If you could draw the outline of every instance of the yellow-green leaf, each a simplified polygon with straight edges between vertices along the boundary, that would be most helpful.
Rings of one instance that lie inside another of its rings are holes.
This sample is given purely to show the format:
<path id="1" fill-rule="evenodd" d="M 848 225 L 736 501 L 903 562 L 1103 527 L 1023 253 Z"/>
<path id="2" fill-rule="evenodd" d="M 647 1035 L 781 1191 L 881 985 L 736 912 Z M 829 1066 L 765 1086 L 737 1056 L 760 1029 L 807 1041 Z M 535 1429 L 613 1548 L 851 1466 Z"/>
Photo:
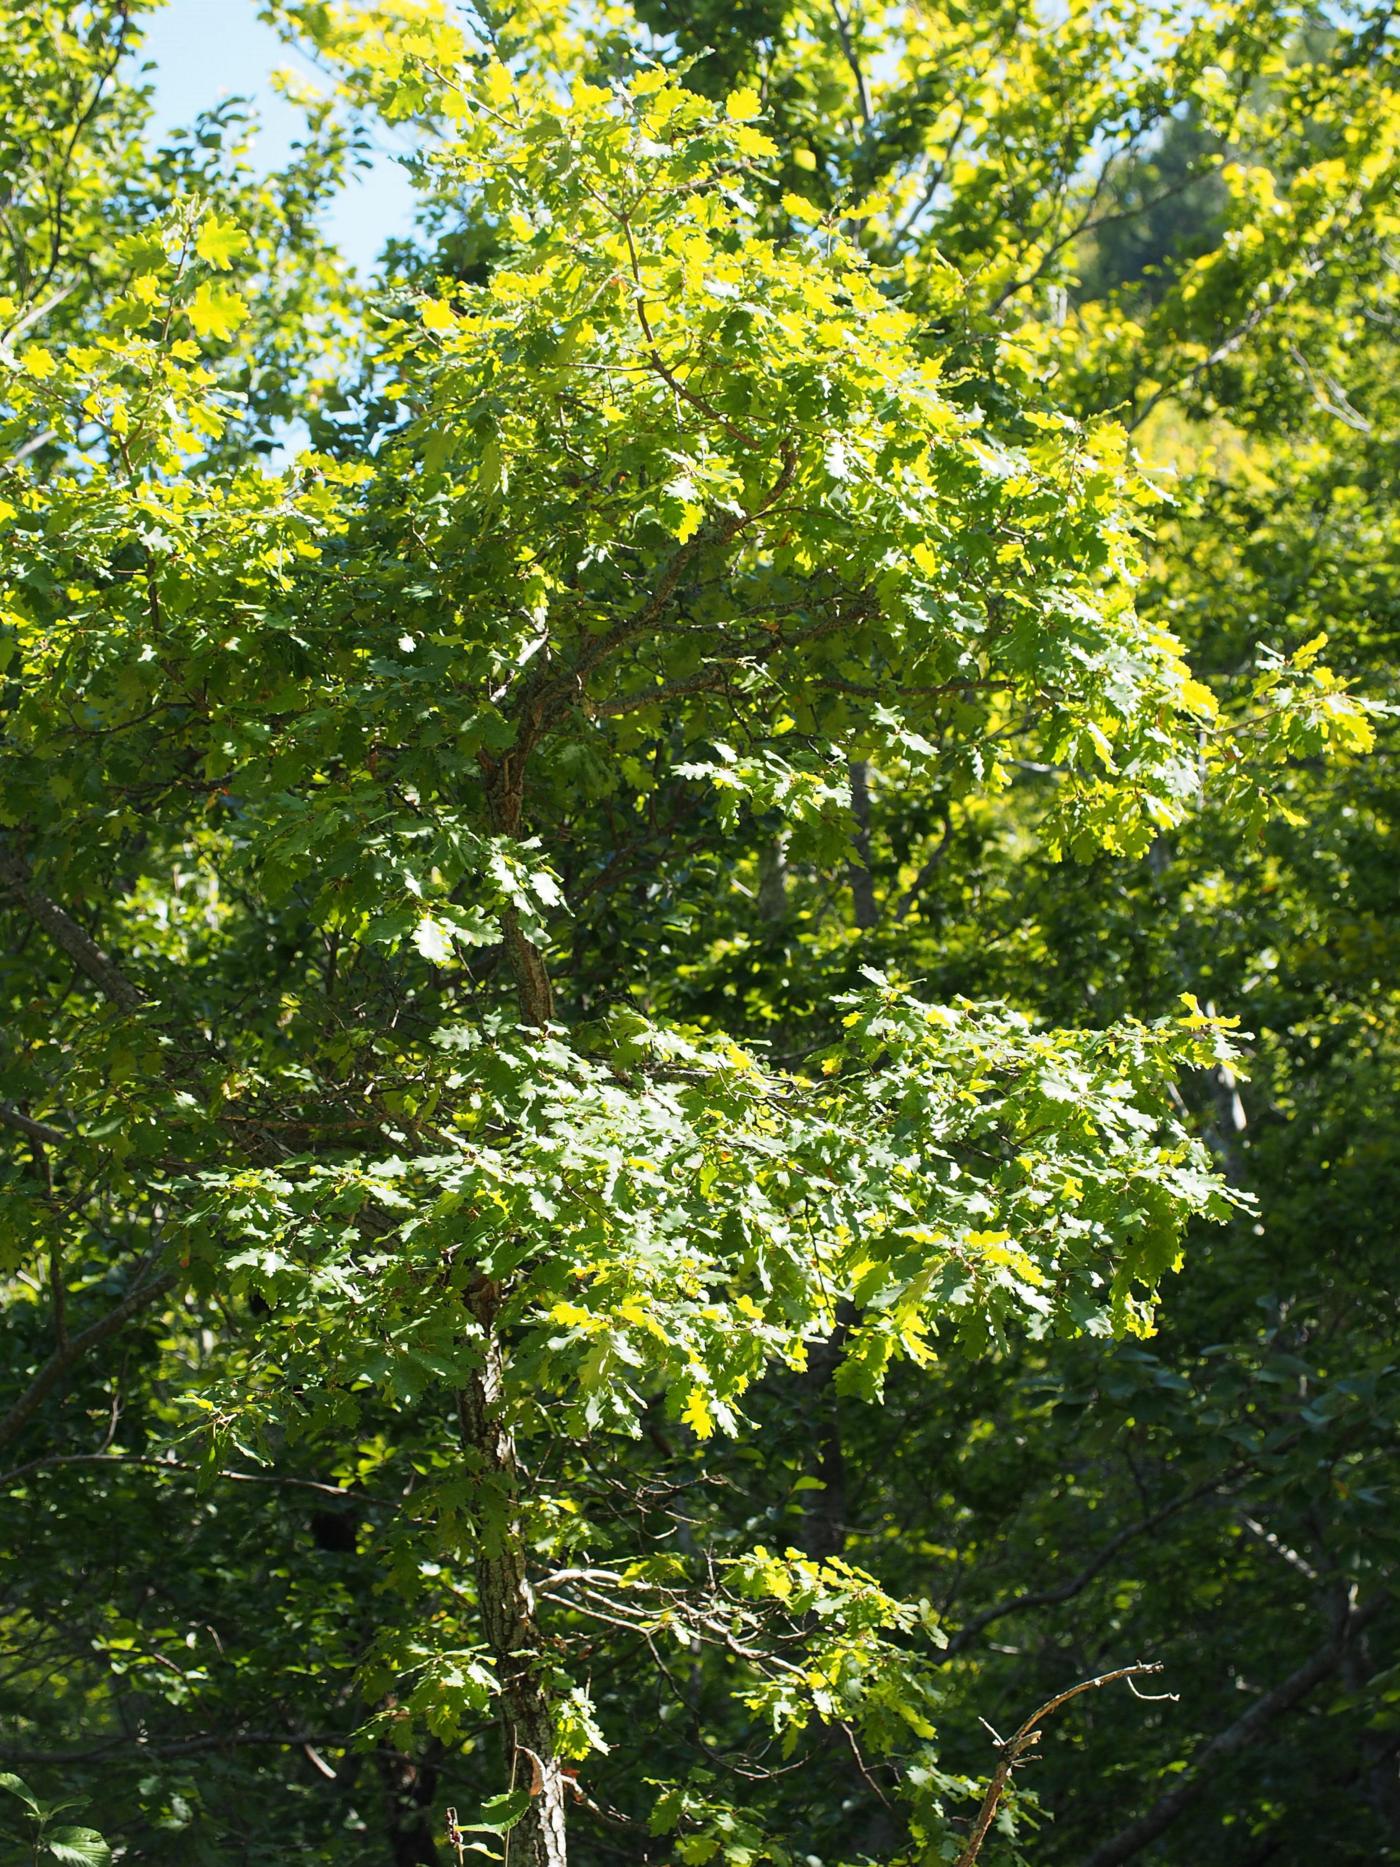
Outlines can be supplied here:
<path id="1" fill-rule="evenodd" d="M 777 155 L 778 149 L 773 140 L 762 132 L 746 125 L 741 125 L 736 136 L 737 145 L 743 154 L 756 158 Z"/>
<path id="2" fill-rule="evenodd" d="M 458 320 L 450 305 L 441 299 L 430 299 L 423 302 L 420 308 L 420 316 L 425 329 L 434 333 L 451 331 L 456 328 Z"/>
<path id="3" fill-rule="evenodd" d="M 697 1438 L 704 1440 L 712 1436 L 714 1431 L 714 1422 L 708 1398 L 699 1386 L 691 1386 L 681 1416 L 684 1423 L 690 1426 Z"/>
<path id="4" fill-rule="evenodd" d="M 494 108 L 501 109 L 511 100 L 514 90 L 514 81 L 511 73 L 503 64 L 494 61 L 487 66 L 483 76 L 483 87 L 488 101 Z"/>
<path id="5" fill-rule="evenodd" d="M 210 281 L 200 285 L 186 308 L 191 323 L 200 337 L 229 338 L 248 315 L 247 307 L 242 298 L 228 286 Z"/>
<path id="6" fill-rule="evenodd" d="M 200 259 L 220 270 L 227 270 L 249 247 L 248 235 L 233 221 L 211 213 L 202 224 L 195 240 L 195 252 Z"/>

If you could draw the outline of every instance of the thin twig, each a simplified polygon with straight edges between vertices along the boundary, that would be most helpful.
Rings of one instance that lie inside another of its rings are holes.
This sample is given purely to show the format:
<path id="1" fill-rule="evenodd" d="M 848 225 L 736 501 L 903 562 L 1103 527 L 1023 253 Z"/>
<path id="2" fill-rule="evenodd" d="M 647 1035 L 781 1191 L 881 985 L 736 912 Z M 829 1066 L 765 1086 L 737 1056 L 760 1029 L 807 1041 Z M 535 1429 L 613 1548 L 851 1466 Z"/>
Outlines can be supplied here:
<path id="1" fill-rule="evenodd" d="M 207 1469 L 192 1462 L 137 1455 L 90 1453 L 86 1454 L 60 1454 L 37 1458 L 0 1475 L 0 1489 L 35 1471 L 69 1466 L 128 1467 L 172 1473 L 201 1475 Z M 307 1490 L 331 1497 L 364 1501 L 363 1494 L 344 1487 L 320 1481 L 271 1473 L 267 1474 L 251 1473 L 228 1469 L 218 1469 L 209 1475 L 225 1481 L 282 1488 Z"/>

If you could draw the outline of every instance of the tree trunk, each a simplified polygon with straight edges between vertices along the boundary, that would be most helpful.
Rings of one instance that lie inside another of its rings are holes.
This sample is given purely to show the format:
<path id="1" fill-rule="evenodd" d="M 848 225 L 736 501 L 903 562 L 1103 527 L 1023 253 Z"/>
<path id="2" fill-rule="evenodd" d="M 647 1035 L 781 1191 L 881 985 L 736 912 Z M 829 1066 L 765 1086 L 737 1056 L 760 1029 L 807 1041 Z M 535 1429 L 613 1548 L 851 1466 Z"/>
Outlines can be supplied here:
<path id="1" fill-rule="evenodd" d="M 847 1488 L 840 1408 L 834 1380 L 856 1312 L 850 1303 L 840 1303 L 831 1336 L 811 1348 L 804 1384 L 803 1413 L 810 1453 L 806 1472 L 819 1480 L 823 1489 L 810 1493 L 798 1539 L 806 1554 L 821 1563 L 843 1556 L 846 1544 Z M 824 1767 L 848 1785 L 850 1820 L 849 1838 L 871 1859 L 892 1858 L 901 1838 L 876 1778 L 860 1763 L 849 1727 L 843 1724 L 822 1724 L 817 1740 L 824 1755 Z"/>
<path id="2" fill-rule="evenodd" d="M 475 1480 L 478 1501 L 475 1573 L 479 1610 L 499 1678 L 508 1781 L 532 1792 L 528 1811 L 508 1839 L 507 1855 L 512 1867 L 567 1867 L 565 1777 L 555 1754 L 554 1722 L 529 1579 L 521 1511 L 522 1477 L 505 1400 L 505 1357 L 498 1326 L 501 1290 L 493 1280 L 479 1275 L 466 1291 L 466 1304 L 481 1333 L 481 1362 L 458 1396 L 463 1447 Z M 554 995 L 544 957 L 527 936 L 513 908 L 501 914 L 507 960 L 514 975 L 522 1020 L 543 1030 L 555 1017 Z M 495 833 L 516 838 L 521 833 L 525 763 L 532 738 L 522 729 L 522 742 L 488 770 L 487 804 Z"/>
<path id="3" fill-rule="evenodd" d="M 855 859 L 848 864 L 848 877 L 852 895 L 853 915 L 857 927 L 862 930 L 872 929 L 879 921 L 879 911 L 874 892 L 871 844 L 871 817 L 867 763 L 863 760 L 851 761 L 849 770 L 852 806 L 856 827 L 854 838 Z"/>
<path id="4" fill-rule="evenodd" d="M 764 842 L 759 853 L 759 883 L 756 901 L 758 917 L 766 923 L 775 924 L 784 920 L 787 908 L 786 832 L 779 832 Z"/>
<path id="5" fill-rule="evenodd" d="M 565 1778 L 555 1755 L 553 1713 L 545 1684 L 520 1512 L 521 1476 L 513 1434 L 504 1412 L 504 1363 L 497 1327 L 499 1287 L 483 1277 L 468 1291 L 468 1307 L 482 1331 L 483 1362 L 458 1395 L 463 1448 L 476 1481 L 478 1542 L 474 1565 L 479 1608 L 500 1681 L 508 1780 L 532 1791 L 528 1812 L 510 1836 L 511 1867 L 566 1867 Z"/>
<path id="6" fill-rule="evenodd" d="M 820 1562 L 843 1555 L 845 1545 L 846 1477 L 838 1401 L 834 1383 L 854 1312 L 851 1305 L 842 1303 L 831 1337 L 812 1347 L 803 1384 L 806 1390 L 803 1403 L 810 1453 L 808 1475 L 817 1478 L 823 1489 L 809 1495 L 800 1540 L 807 1554 Z"/>

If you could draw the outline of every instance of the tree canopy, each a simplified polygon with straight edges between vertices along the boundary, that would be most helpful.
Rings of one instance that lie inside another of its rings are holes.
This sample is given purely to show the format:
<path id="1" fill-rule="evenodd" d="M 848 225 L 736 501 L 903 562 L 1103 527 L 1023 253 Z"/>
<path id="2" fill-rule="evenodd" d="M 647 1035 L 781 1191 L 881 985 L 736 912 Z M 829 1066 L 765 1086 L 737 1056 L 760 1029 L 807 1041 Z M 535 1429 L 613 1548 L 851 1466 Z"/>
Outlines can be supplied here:
<path id="1" fill-rule="evenodd" d="M 263 11 L 320 75 L 280 80 L 305 128 L 285 167 L 260 176 L 237 104 L 153 143 L 142 0 L 17 0 L 0 23 L 4 208 L 0 221 L 0 1274 L 3 1296 L 0 1822 L 38 1861 L 713 1864 L 717 1867 L 1400 1860 L 1395 1314 L 1386 1250 L 1397 1188 L 1394 685 L 1400 114 L 1391 10 L 1232 1 L 842 5 L 826 0 L 455 7 L 444 0 L 269 0 Z M 360 278 L 321 230 L 376 124 L 401 126 L 419 211 Z"/>

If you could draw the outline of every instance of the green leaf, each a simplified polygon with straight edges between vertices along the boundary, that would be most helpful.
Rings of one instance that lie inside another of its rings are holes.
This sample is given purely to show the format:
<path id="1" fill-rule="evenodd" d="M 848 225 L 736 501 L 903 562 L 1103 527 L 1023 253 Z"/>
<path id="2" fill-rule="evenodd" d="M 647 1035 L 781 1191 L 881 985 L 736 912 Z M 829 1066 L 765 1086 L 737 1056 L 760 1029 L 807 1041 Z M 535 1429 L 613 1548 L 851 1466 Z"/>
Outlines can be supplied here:
<path id="1" fill-rule="evenodd" d="M 528 1811 L 531 1800 L 530 1792 L 524 1788 L 518 1788 L 487 1800 L 477 1816 L 459 1823 L 464 1830 L 505 1835 L 518 1825 Z"/>
<path id="2" fill-rule="evenodd" d="M 44 1845 L 54 1860 L 63 1863 L 63 1867 L 106 1867 L 112 1858 L 110 1846 L 96 1830 L 77 1827 L 65 1827 L 54 1830 L 44 1837 Z"/>
<path id="3" fill-rule="evenodd" d="M 448 931 L 440 921 L 426 916 L 418 924 L 414 932 L 413 943 L 419 953 L 436 965 L 451 965 L 454 957 Z"/>
<path id="4" fill-rule="evenodd" d="M 18 1776 L 9 1772 L 0 1772 L 0 1788 L 19 1798 L 37 1815 L 41 1810 L 42 1806 L 24 1781 Z"/>

